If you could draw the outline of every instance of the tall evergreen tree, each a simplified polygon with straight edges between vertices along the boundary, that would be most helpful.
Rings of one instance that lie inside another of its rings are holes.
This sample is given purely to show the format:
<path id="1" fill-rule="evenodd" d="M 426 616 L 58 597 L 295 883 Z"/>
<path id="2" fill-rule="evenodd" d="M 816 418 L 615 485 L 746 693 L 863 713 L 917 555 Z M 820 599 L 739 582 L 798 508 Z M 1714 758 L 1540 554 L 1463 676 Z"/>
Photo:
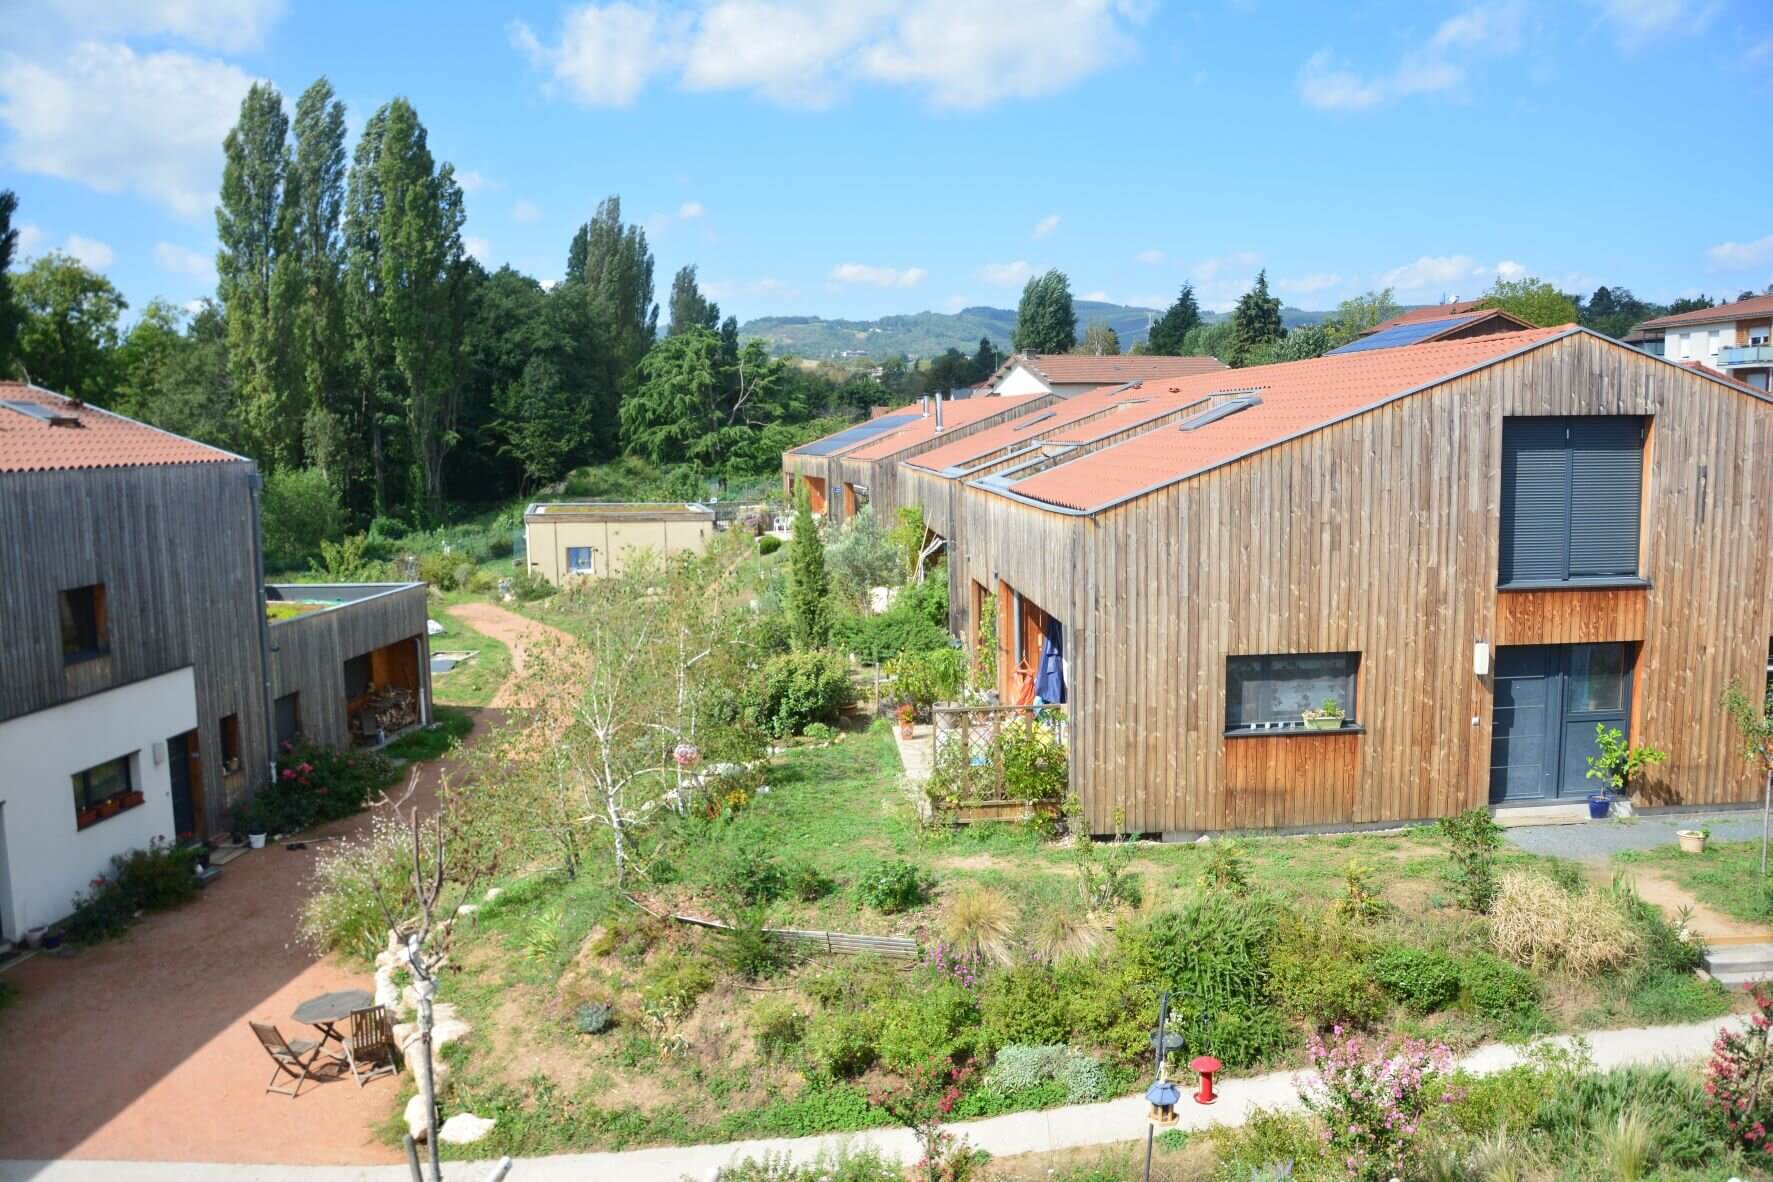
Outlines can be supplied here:
<path id="1" fill-rule="evenodd" d="M 12 222 L 17 208 L 17 195 L 10 189 L 0 191 L 0 380 L 11 379 L 18 376 L 14 371 L 21 317 L 13 287 L 11 270 L 14 263 L 19 235 Z"/>
<path id="2" fill-rule="evenodd" d="M 1151 354 L 1169 356 L 1182 355 L 1187 334 L 1203 321 L 1191 281 L 1185 282 L 1176 299 L 1150 329 L 1145 351 Z"/>
<path id="3" fill-rule="evenodd" d="M 830 585 L 823 544 L 812 516 L 807 494 L 803 488 L 799 495 L 791 533 L 789 564 L 785 604 L 793 645 L 800 650 L 824 648 L 830 641 L 829 599 Z"/>
<path id="4" fill-rule="evenodd" d="M 682 267 L 674 277 L 669 299 L 670 322 L 667 335 L 676 336 L 697 326 L 717 331 L 720 323 L 719 306 L 702 295 L 697 282 L 697 268 L 693 264 Z"/>
<path id="5" fill-rule="evenodd" d="M 289 166 L 288 123 L 280 93 L 268 83 L 255 83 L 243 98 L 237 122 L 224 139 L 224 171 L 216 216 L 219 246 L 217 258 L 218 294 L 226 316 L 229 361 L 233 369 L 233 382 L 256 458 L 271 468 L 299 462 L 304 408 L 290 360 L 289 307 L 275 295 L 276 270 L 287 247 L 290 224 L 282 205 Z"/>
<path id="6" fill-rule="evenodd" d="M 1043 275 L 1029 280 L 1022 293 L 1012 340 L 1013 347 L 1020 353 L 1068 353 L 1076 343 L 1076 318 L 1067 277 L 1055 268 Z"/>
<path id="7" fill-rule="evenodd" d="M 1252 288 L 1240 298 L 1231 316 L 1232 331 L 1231 344 L 1232 357 L 1226 360 L 1232 367 L 1247 364 L 1253 350 L 1285 337 L 1285 330 L 1280 311 L 1280 300 L 1270 295 L 1264 270 L 1260 271 Z"/>
<path id="8" fill-rule="evenodd" d="M 988 336 L 981 336 L 977 350 L 973 355 L 970 370 L 970 381 L 975 384 L 982 382 L 997 370 L 999 353 Z"/>
<path id="9" fill-rule="evenodd" d="M 293 127 L 294 149 L 284 187 L 283 210 L 285 249 L 276 269 L 276 297 L 286 310 L 291 326 L 292 369 L 307 417 L 303 425 L 303 451 L 306 462 L 323 468 L 341 497 L 362 465 L 358 452 L 344 444 L 351 410 L 343 295 L 344 246 L 341 231 L 346 179 L 345 109 L 324 77 L 313 83 L 298 99 Z"/>

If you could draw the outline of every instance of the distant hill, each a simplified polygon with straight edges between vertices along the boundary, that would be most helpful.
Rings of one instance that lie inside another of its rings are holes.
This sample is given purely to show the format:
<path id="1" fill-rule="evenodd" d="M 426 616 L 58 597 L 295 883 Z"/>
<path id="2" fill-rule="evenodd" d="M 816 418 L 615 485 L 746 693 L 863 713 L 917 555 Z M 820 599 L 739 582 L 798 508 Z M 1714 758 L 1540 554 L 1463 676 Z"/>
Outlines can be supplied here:
<path id="1" fill-rule="evenodd" d="M 740 325 L 741 336 L 766 340 L 772 354 L 830 360 L 849 353 L 878 358 L 901 354 L 917 359 L 939 355 L 950 347 L 971 355 L 983 335 L 1007 355 L 1016 314 L 1014 310 L 975 305 L 950 314 L 929 311 L 870 320 L 829 320 L 815 316 L 764 316 Z M 1075 300 L 1080 335 L 1085 325 L 1102 320 L 1115 330 L 1125 350 L 1146 339 L 1150 323 L 1161 314 L 1161 310 L 1094 301 Z M 1329 314 L 1283 306 L 1282 317 L 1287 327 L 1318 322 Z M 1206 313 L 1206 320 L 1216 323 L 1224 314 Z"/>

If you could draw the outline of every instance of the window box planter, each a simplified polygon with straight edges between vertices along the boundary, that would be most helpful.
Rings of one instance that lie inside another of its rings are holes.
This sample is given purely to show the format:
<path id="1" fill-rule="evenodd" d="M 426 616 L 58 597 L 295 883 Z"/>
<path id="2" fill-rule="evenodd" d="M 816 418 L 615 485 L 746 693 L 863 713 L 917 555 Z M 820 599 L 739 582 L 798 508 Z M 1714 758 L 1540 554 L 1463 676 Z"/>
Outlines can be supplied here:
<path id="1" fill-rule="evenodd" d="M 1305 729 L 1317 731 L 1328 731 L 1341 729 L 1345 720 L 1339 716 L 1323 716 L 1321 717 L 1308 717 L 1304 719 Z"/>
<path id="2" fill-rule="evenodd" d="M 998 801 L 969 801 L 957 802 L 940 810 L 941 819 L 953 824 L 1001 822 L 1028 822 L 1038 818 L 1057 819 L 1061 814 L 1061 802 L 1057 800 L 1026 801 L 1018 800 Z"/>
<path id="3" fill-rule="evenodd" d="M 119 809 L 135 807 L 145 803 L 145 794 L 140 791 L 132 791 L 121 795 Z"/>

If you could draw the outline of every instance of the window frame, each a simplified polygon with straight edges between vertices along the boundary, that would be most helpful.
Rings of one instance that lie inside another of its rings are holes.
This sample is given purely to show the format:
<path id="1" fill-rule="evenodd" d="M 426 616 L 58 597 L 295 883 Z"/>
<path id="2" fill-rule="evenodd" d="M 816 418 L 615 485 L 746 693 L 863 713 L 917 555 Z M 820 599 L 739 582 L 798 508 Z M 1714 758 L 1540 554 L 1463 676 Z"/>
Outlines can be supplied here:
<path id="1" fill-rule="evenodd" d="M 105 583 L 94 583 L 58 590 L 57 595 L 57 608 L 62 647 L 62 664 L 67 667 L 109 655 L 108 609 Z M 83 598 L 86 611 L 77 613 L 76 608 Z M 70 632 L 74 633 L 74 645 L 70 647 Z"/>
<path id="2" fill-rule="evenodd" d="M 595 548 L 591 546 L 567 546 L 565 550 L 566 558 L 565 573 L 572 575 L 595 575 Z M 583 552 L 587 557 L 587 565 L 582 567 L 575 565 L 573 554 Z"/>
<path id="3" fill-rule="evenodd" d="M 1223 736 L 1230 738 L 1360 733 L 1364 731 L 1358 720 L 1361 654 L 1357 649 L 1324 652 L 1228 654 L 1225 659 Z M 1232 715 L 1234 665 L 1239 662 L 1259 663 L 1261 673 L 1254 680 L 1269 682 L 1277 680 L 1271 673 L 1273 662 L 1302 658 L 1342 658 L 1345 671 L 1337 676 L 1346 684 L 1343 699 L 1344 717 L 1341 727 L 1329 730 L 1314 730 L 1306 726 L 1302 715 L 1288 719 L 1241 720 L 1234 725 Z"/>
<path id="4" fill-rule="evenodd" d="M 221 764 L 224 775 L 237 774 L 243 766 L 241 747 L 240 724 L 239 713 L 235 712 L 222 716 L 219 721 Z"/>
<path id="5" fill-rule="evenodd" d="M 1649 454 L 1653 417 L 1645 415 L 1504 415 L 1499 470 L 1497 529 L 1497 589 L 1503 591 L 1551 590 L 1570 588 L 1618 588 L 1651 586 L 1644 576 L 1645 495 L 1649 480 L 1644 464 Z M 1578 449 L 1573 433 L 1575 423 L 1599 420 L 1630 420 L 1638 428 L 1636 525 L 1630 573 L 1574 573 L 1576 545 L 1579 533 L 1577 515 L 1578 487 L 1577 473 Z M 1536 423 L 1561 424 L 1565 432 L 1563 484 L 1561 495 L 1561 576 L 1518 575 L 1521 558 L 1506 541 L 1520 519 L 1520 503 L 1512 494 L 1510 480 L 1509 427 L 1514 423 L 1529 424 Z"/>
<path id="6" fill-rule="evenodd" d="M 135 785 L 134 754 L 125 754 L 70 774 L 77 832 L 88 829 L 120 813 L 145 804 L 145 794 Z M 120 768 L 121 786 L 99 798 L 90 797 L 94 773 L 114 768 Z"/>

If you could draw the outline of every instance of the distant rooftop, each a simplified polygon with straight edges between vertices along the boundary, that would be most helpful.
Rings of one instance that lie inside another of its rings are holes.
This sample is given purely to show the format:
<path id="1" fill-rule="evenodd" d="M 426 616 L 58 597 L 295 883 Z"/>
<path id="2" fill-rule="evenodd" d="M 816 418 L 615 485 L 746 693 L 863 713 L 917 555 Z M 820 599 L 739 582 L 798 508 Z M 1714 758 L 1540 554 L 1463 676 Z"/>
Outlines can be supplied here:
<path id="1" fill-rule="evenodd" d="M 1015 354 L 1010 357 L 993 377 L 1000 377 L 1017 365 L 1025 366 L 1052 383 L 1105 385 L 1129 381 L 1186 376 L 1206 372 L 1221 371 L 1228 368 L 1216 358 L 1208 356 L 1180 356 L 1145 354 Z"/>
<path id="2" fill-rule="evenodd" d="M 1633 330 L 1676 327 L 1720 321 L 1731 321 L 1740 318 L 1773 317 L 1773 294 L 1767 294 L 1712 307 L 1650 319 L 1643 322 Z"/>
<path id="3" fill-rule="evenodd" d="M 524 512 L 525 522 L 554 519 L 589 520 L 625 520 L 714 519 L 714 510 L 700 503 L 671 502 L 612 502 L 588 501 L 531 502 Z"/>

